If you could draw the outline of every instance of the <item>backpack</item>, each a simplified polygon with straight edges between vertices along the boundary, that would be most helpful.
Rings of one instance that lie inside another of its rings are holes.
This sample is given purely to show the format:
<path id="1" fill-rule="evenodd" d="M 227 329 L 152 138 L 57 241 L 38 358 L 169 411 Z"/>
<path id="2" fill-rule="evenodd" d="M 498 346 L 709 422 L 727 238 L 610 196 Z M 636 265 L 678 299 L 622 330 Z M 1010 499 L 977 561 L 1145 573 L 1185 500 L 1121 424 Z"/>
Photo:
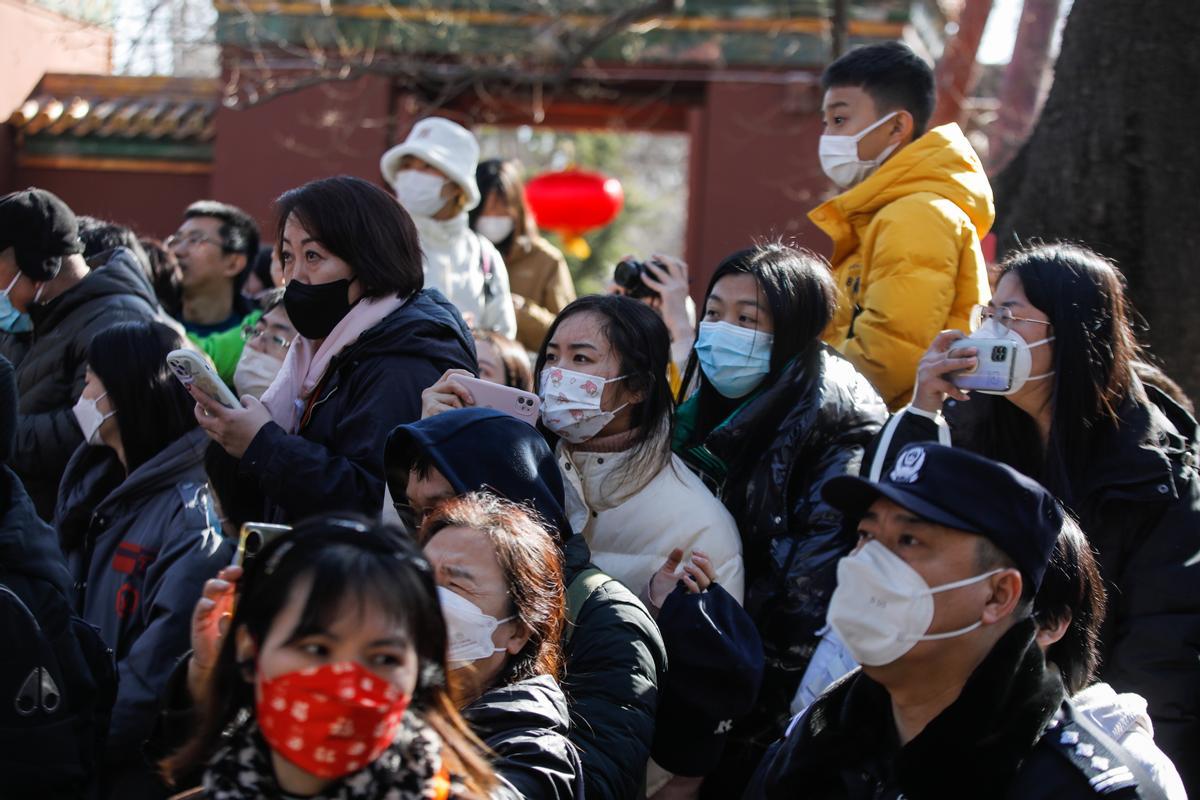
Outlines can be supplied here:
<path id="1" fill-rule="evenodd" d="M 88 798 L 97 793 L 99 764 L 118 683 L 112 655 L 95 628 L 73 614 L 65 597 L 54 586 L 18 575 L 0 574 L 0 638 L 5 644 L 0 660 L 0 778 L 5 798 Z"/>

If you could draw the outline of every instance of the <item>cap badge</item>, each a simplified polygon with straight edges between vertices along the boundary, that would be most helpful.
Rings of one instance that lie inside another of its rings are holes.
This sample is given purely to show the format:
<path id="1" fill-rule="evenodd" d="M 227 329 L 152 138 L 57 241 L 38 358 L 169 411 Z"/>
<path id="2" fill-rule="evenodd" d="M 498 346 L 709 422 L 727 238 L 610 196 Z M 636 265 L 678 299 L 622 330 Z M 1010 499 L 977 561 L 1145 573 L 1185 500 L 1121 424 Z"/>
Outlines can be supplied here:
<path id="1" fill-rule="evenodd" d="M 919 478 L 925 460 L 926 452 L 922 447 L 916 447 L 907 450 L 900 455 L 889 477 L 890 481 L 894 483 L 915 483 Z"/>

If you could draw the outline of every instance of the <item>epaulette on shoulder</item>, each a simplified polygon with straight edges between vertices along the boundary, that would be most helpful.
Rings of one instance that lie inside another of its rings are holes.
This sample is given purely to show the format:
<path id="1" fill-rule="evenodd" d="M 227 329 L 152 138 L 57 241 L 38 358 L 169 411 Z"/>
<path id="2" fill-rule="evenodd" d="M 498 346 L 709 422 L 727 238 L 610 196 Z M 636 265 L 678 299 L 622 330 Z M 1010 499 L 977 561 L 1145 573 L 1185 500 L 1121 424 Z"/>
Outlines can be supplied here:
<path id="1" fill-rule="evenodd" d="M 1068 760 L 1082 773 L 1096 793 L 1101 796 L 1124 795 L 1134 797 L 1139 783 L 1134 774 L 1108 746 L 1071 718 L 1069 713 L 1060 708 L 1043 735 L 1043 739 Z"/>

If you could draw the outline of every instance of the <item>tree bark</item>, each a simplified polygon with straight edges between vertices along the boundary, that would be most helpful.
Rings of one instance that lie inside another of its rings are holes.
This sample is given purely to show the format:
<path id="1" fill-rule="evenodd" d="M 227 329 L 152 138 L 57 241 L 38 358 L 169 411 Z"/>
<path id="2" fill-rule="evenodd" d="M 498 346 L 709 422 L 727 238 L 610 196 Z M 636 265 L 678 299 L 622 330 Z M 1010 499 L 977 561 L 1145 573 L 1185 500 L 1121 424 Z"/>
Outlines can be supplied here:
<path id="1" fill-rule="evenodd" d="M 933 125 L 961 122 L 965 103 L 974 85 L 976 74 L 976 58 L 986 24 L 992 10 L 993 0 L 966 0 L 957 21 L 958 29 L 947 45 L 935 71 L 937 98 L 933 121 Z"/>
<path id="2" fill-rule="evenodd" d="M 1028 135 L 1036 120 L 1039 102 L 1049 63 L 1054 30 L 1062 0 L 1024 0 L 1012 57 L 1004 72 L 999 100 L 999 115 L 989 131 L 989 168 L 993 171 L 1003 170 Z"/>
<path id="3" fill-rule="evenodd" d="M 1002 249 L 1037 239 L 1079 241 L 1120 263 L 1136 305 L 1150 325 L 1142 338 L 1192 398 L 1200 397 L 1200 353 L 1195 330 L 1200 288 L 1194 272 L 1200 250 L 1200 201 L 1196 198 L 1200 166 L 1200 19 L 1194 4 L 1170 0 L 1075 0 L 1064 34 L 1053 87 L 1029 141 L 995 183 L 999 216 L 997 227 Z"/>

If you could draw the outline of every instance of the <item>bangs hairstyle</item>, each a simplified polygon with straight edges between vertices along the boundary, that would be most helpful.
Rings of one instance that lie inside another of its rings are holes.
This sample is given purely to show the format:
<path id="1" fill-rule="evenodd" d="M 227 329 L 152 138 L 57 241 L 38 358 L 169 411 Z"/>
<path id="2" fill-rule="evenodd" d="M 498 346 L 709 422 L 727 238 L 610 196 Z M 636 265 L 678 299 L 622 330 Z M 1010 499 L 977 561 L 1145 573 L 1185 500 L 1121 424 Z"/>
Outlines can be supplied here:
<path id="1" fill-rule="evenodd" d="M 308 235 L 351 267 L 366 297 L 379 297 L 396 294 L 405 297 L 420 291 L 424 286 L 422 258 L 418 234 L 410 216 L 392 196 L 367 181 L 349 176 L 337 176 L 311 182 L 283 194 L 276 202 L 277 219 L 276 244 L 281 260 L 285 226 L 293 214 Z"/>
<path id="2" fill-rule="evenodd" d="M 1069 695 L 1077 694 L 1092 683 L 1100 662 L 1100 629 L 1106 613 L 1106 592 L 1095 554 L 1086 536 L 1069 513 L 1064 519 L 1064 526 L 1057 540 L 1041 585 L 1034 602 L 1034 616 L 1040 628 L 1051 628 L 1062 622 L 1069 623 L 1062 638 L 1047 648 L 1046 659 L 1058 666 Z"/>
<path id="3" fill-rule="evenodd" d="M 1073 504 L 1073 482 L 1084 475 L 1091 456 L 1093 438 L 1100 429 L 1115 430 L 1122 406 L 1130 396 L 1145 400 L 1134 374 L 1142 352 L 1131 324 L 1122 276 L 1114 264 L 1083 246 L 1058 243 L 1040 244 L 1011 255 L 1002 262 L 997 283 L 1011 276 L 1019 280 L 1029 302 L 1048 317 L 1053 337 L 1053 407 L 1049 446 L 1043 447 L 1034 420 L 1003 397 L 976 394 L 971 404 L 976 448 L 1039 480 L 1067 505 Z"/>
<path id="4" fill-rule="evenodd" d="M 561 654 L 559 645 L 565 619 L 565 592 L 562 576 L 562 561 L 559 548 L 536 512 L 490 494 L 481 492 L 465 495 L 443 503 L 423 524 L 419 539 L 425 545 L 440 532 L 451 527 L 465 528 L 477 533 L 492 545 L 504 577 L 510 604 L 506 616 L 515 615 L 531 636 L 523 649 L 509 660 L 501 679 L 505 685 L 540 675 L 548 675 L 558 679 L 561 672 Z"/>
<path id="5" fill-rule="evenodd" d="M 311 586 L 298 622 L 288 636 L 289 643 L 314 633 L 328 632 L 350 607 L 359 612 L 374 605 L 405 629 L 418 660 L 418 678 L 408 713 L 416 713 L 438 733 L 446 747 L 442 754 L 451 773 L 461 777 L 482 797 L 495 782 L 480 744 L 459 716 L 450 698 L 445 659 L 447 636 L 430 566 L 415 545 L 397 529 L 351 517 L 325 517 L 306 522 L 273 541 L 251 560 L 238 587 L 238 602 L 206 689 L 205 700 L 197 707 L 198 725 L 192 740 L 162 764 L 164 775 L 174 784 L 202 767 L 220 746 L 223 731 L 234 722 L 242 710 L 255 708 L 255 689 L 244 664 L 237 662 L 235 631 L 242 627 L 260 648 L 300 582 L 308 580 Z"/>
<path id="6" fill-rule="evenodd" d="M 617 376 L 625 376 L 623 382 L 630 393 L 643 395 L 642 401 L 632 405 L 633 447 L 637 450 L 627 469 L 632 474 L 655 474 L 670 461 L 670 438 L 674 422 L 674 404 L 668 377 L 668 365 L 670 358 L 670 337 L 664 322 L 654 310 L 637 300 L 618 295 L 590 295 L 575 300 L 562 310 L 551 325 L 538 353 L 535 370 L 535 381 L 540 394 L 541 374 L 545 368 L 548 347 L 558 328 L 564 321 L 578 314 L 589 313 L 599 317 L 601 334 L 617 356 L 619 365 Z M 553 442 L 558 439 L 539 422 L 539 428 L 546 432 Z"/>
<path id="7" fill-rule="evenodd" d="M 474 229 L 489 196 L 496 194 L 502 202 L 508 214 L 514 221 L 514 229 L 509 237 L 497 245 L 497 249 L 507 258 L 510 254 L 514 244 L 524 238 L 537 235 L 537 228 L 532 214 L 527 204 L 521 164 L 515 159 L 510 160 L 490 159 L 480 163 L 476 172 L 476 181 L 482 200 L 469 214 L 470 227 Z"/>
<path id="8" fill-rule="evenodd" d="M 719 281 L 728 275 L 745 274 L 753 276 L 767 304 L 775 329 L 768 374 L 761 385 L 764 389 L 774 384 L 785 369 L 796 357 L 820 347 L 820 337 L 836 312 L 837 292 L 828 263 L 810 251 L 791 247 L 780 242 L 771 242 L 738 251 L 721 262 L 713 274 L 705 293 L 705 304 Z M 709 417 L 704 411 L 722 413 L 731 402 L 717 392 L 700 369 L 697 353 L 693 348 L 686 367 L 679 397 L 681 403 L 695 376 L 699 378 L 702 430 L 712 430 L 702 422 Z M 696 330 L 697 339 L 700 325 L 706 318 L 705 307 L 700 315 Z M 744 402 L 743 398 L 732 402 L 736 406 Z"/>
<path id="9" fill-rule="evenodd" d="M 175 330 L 157 322 L 132 321 L 115 324 L 98 332 L 89 344 L 87 362 L 93 373 L 100 379 L 115 410 L 120 439 L 125 452 L 127 471 L 131 473 L 197 426 L 194 412 L 195 402 L 171 372 L 165 361 L 171 351 L 186 347 L 185 343 Z"/>
<path id="10" fill-rule="evenodd" d="M 932 117 L 936 101 L 936 89 L 933 71 L 927 63 L 905 44 L 893 41 L 859 47 L 844 54 L 825 69 L 821 79 L 823 93 L 832 88 L 849 87 L 860 87 L 873 101 L 880 116 L 899 110 L 907 111 L 913 118 L 913 139 L 918 138 L 925 133 Z"/>

